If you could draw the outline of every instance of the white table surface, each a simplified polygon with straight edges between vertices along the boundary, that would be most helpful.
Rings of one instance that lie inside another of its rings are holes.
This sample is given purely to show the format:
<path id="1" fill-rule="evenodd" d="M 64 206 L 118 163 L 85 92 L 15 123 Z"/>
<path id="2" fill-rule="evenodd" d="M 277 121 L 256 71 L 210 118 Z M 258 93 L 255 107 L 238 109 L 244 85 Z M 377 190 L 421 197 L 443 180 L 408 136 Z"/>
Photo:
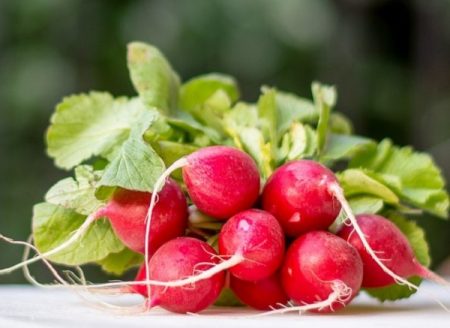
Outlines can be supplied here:
<path id="1" fill-rule="evenodd" d="M 250 317 L 258 312 L 241 308 L 214 308 L 203 311 L 200 315 L 182 315 L 170 313 L 160 309 L 154 309 L 150 312 L 143 315 L 119 315 L 99 309 L 88 303 L 72 292 L 67 290 L 43 289 L 29 286 L 11 285 L 0 286 L 0 328 L 43 327 L 75 327 L 79 328 L 90 327 L 102 328 L 125 327 L 149 327 L 153 328 L 174 327 L 216 328 L 221 327 L 231 328 L 242 327 L 251 328 L 278 327 L 291 327 L 336 328 L 340 327 L 351 328 L 384 327 L 407 328 L 418 327 L 422 328 L 443 327 L 450 327 L 450 313 L 446 312 L 428 297 L 431 292 L 450 308 L 450 290 L 430 284 L 423 284 L 422 291 L 407 300 L 391 303 L 380 304 L 363 294 L 357 297 L 349 307 L 334 314 L 304 314 L 300 316 L 296 313 L 258 317 Z M 126 298 L 119 301 L 124 305 L 129 305 L 140 300 L 136 298 Z M 106 300 L 118 302 L 117 298 L 110 297 Z"/>

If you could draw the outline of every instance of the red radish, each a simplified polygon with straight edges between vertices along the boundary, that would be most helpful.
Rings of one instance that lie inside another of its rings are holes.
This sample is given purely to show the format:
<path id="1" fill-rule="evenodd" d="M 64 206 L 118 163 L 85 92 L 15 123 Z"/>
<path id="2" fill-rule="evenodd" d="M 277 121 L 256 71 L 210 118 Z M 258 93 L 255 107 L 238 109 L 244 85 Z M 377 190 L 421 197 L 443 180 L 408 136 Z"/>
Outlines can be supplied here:
<path id="1" fill-rule="evenodd" d="M 194 275 L 199 272 L 208 270 L 213 265 L 218 263 L 217 254 L 213 248 L 206 243 L 197 239 L 188 237 L 179 237 L 168 242 L 159 248 L 152 257 L 149 264 L 149 277 L 155 281 L 166 282 L 181 280 L 186 277 Z M 158 286 L 152 286 L 150 294 L 150 306 L 160 306 L 170 311 L 179 313 L 198 312 L 213 304 L 219 295 L 225 283 L 225 271 L 216 273 L 208 278 L 197 282 L 176 287 Z M 147 285 L 138 285 L 134 287 L 135 291 L 148 298 Z M 136 280 L 140 281 L 146 278 L 145 266 L 142 266 Z"/>
<path id="2" fill-rule="evenodd" d="M 283 306 L 288 302 L 288 298 L 281 285 L 280 279 L 278 274 L 273 274 L 272 276 L 258 281 L 245 281 L 237 278 L 230 274 L 230 287 L 237 297 L 245 304 L 259 310 L 268 310 L 278 308 Z"/>
<path id="3" fill-rule="evenodd" d="M 282 229 L 277 220 L 271 214 L 261 210 L 255 209 L 252 209 L 238 213 L 227 221 L 222 228 L 219 234 L 219 252 L 222 256 L 243 257 L 241 262 L 229 268 L 231 274 L 243 280 L 254 281 L 266 278 L 273 274 L 281 264 L 283 257 L 285 243 Z"/>
<path id="4" fill-rule="evenodd" d="M 326 230 L 334 221 L 339 214 L 341 207 L 339 202 L 334 195 L 327 187 L 331 184 L 337 184 L 337 181 L 332 171 L 316 162 L 308 160 L 301 160 L 288 163 L 280 167 L 271 175 L 264 188 L 262 196 L 262 208 L 271 213 L 279 220 L 286 234 L 292 237 L 298 236 L 306 232 L 314 230 Z"/>
<path id="5" fill-rule="evenodd" d="M 148 296 L 148 292 L 147 285 L 141 284 L 137 285 L 133 285 L 128 287 L 130 288 L 124 288 L 124 290 L 128 290 L 132 293 L 142 294 L 141 295 L 147 298 Z M 139 268 L 139 269 L 134 280 L 137 282 L 138 281 L 145 281 L 146 279 L 146 267 L 143 263 Z"/>
<path id="6" fill-rule="evenodd" d="M 356 249 L 342 239 L 328 232 L 322 231 L 314 231 L 305 234 L 294 241 L 288 249 L 282 268 L 281 275 L 283 287 L 289 297 L 298 304 L 306 304 L 308 305 L 284 309 L 290 311 L 303 309 L 318 312 L 327 312 L 334 311 L 347 305 L 360 290 L 363 277 L 363 265 L 360 257 Z"/>
<path id="7" fill-rule="evenodd" d="M 409 278 L 413 276 L 417 276 L 435 281 L 439 283 L 447 284 L 444 280 L 429 270 L 418 262 L 410 245 L 407 239 L 398 227 L 391 221 L 381 216 L 372 214 L 361 214 L 356 217 L 359 226 L 366 237 L 370 246 L 379 256 L 387 268 L 402 278 Z M 362 259 L 364 266 L 364 273 L 362 286 L 370 288 L 387 286 L 396 283 L 395 278 L 383 271 L 377 263 L 366 250 L 358 235 L 354 234 L 354 230 L 353 226 L 343 226 L 338 233 L 339 236 L 346 240 L 357 249 Z"/>
<path id="8" fill-rule="evenodd" d="M 226 219 L 239 212 L 251 208 L 258 198 L 260 186 L 260 177 L 256 164 L 250 156 L 239 150 L 231 147 L 223 146 L 212 146 L 200 150 L 193 153 L 186 158 L 188 163 L 183 169 L 183 179 L 193 202 L 201 212 L 219 219 Z"/>
<path id="9" fill-rule="evenodd" d="M 145 220 L 151 196 L 151 193 L 142 192 L 119 189 L 113 196 L 106 206 L 97 212 L 96 217 L 107 217 L 110 221 L 115 232 L 121 241 L 129 248 L 137 252 L 145 253 L 145 231 L 146 227 Z M 149 251 L 151 255 L 163 244 L 169 240 L 184 234 L 187 223 L 187 216 L 188 216 L 186 199 L 180 187 L 171 179 L 168 180 L 164 187 L 158 194 L 159 201 L 155 206 L 152 216 L 152 223 L 150 233 L 152 237 L 150 240 Z"/>
<path id="10" fill-rule="evenodd" d="M 370 246 L 358 224 L 346 199 L 343 191 L 333 173 L 321 164 L 308 160 L 297 160 L 286 164 L 277 169 L 269 179 L 263 191 L 262 198 L 263 209 L 272 213 L 281 223 L 287 235 L 296 236 L 310 230 L 327 229 L 337 216 L 341 208 L 354 228 L 356 233 L 360 238 L 365 250 L 383 271 L 397 281 L 417 290 L 417 287 L 404 278 L 400 277 L 387 267 Z"/>

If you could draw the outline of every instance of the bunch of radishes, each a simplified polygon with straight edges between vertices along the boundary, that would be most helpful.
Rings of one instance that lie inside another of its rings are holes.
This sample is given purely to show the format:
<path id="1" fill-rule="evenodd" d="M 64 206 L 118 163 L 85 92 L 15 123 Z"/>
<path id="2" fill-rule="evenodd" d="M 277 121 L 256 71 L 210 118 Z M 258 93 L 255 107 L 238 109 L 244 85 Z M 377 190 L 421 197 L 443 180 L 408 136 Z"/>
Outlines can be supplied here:
<path id="1" fill-rule="evenodd" d="M 413 286 L 405 279 L 415 275 L 433 279 L 433 274 L 417 262 L 406 238 L 396 226 L 385 218 L 375 215 L 359 215 L 356 220 L 351 213 L 333 172 L 315 161 L 307 160 L 296 160 L 279 167 L 261 189 L 259 172 L 252 158 L 240 150 L 225 146 L 210 146 L 197 151 L 173 164 L 159 180 L 163 187 L 159 193 L 139 193 L 123 190 L 117 191 L 108 204 L 96 213 L 96 217 L 107 217 L 124 244 L 136 251 L 146 254 L 146 262 L 142 266 L 130 290 L 148 297 L 149 307 L 160 306 L 175 313 L 198 312 L 212 305 L 227 284 L 242 302 L 256 309 L 285 311 L 300 310 L 327 312 L 336 310 L 348 304 L 363 287 L 383 287 L 397 282 Z M 184 236 L 188 218 L 187 201 L 181 189 L 168 175 L 177 168 L 182 168 L 182 174 L 189 198 L 199 211 L 224 223 L 218 235 L 218 251 L 199 235 Z M 339 216 L 342 207 L 348 218 L 336 235 L 327 230 Z"/>
<path id="2" fill-rule="evenodd" d="M 114 97 L 107 93 L 94 92 L 66 97 L 57 106 L 46 135 L 47 151 L 58 167 L 74 171 L 74 176 L 58 181 L 46 194 L 44 203 L 36 204 L 33 211 L 32 230 L 33 243 L 15 241 L 0 234 L 0 239 L 32 249 L 37 255 L 0 271 L 0 275 L 24 267 L 26 277 L 36 284 L 26 267 L 32 263 L 43 260 L 60 283 L 92 292 L 99 289 L 138 293 L 146 297 L 146 308 L 157 306 L 176 312 L 199 312 L 214 303 L 225 288 L 230 288 L 242 302 L 254 308 L 271 312 L 306 311 L 330 312 L 347 305 L 363 287 L 383 295 L 385 286 L 399 284 L 418 290 L 416 276 L 448 284 L 417 261 L 412 246 L 421 261 L 426 264 L 420 253 L 428 260 L 426 241 L 419 227 L 403 218 L 397 227 L 394 216 L 415 211 L 426 211 L 442 218 L 448 217 L 449 199 L 443 176 L 431 157 L 407 147 L 395 147 L 388 139 L 377 143 L 370 139 L 352 134 L 351 124 L 342 114 L 330 112 L 336 101 L 335 88 L 312 83 L 313 101 L 271 88 L 263 87 L 258 101 L 252 104 L 239 100 L 239 90 L 234 78 L 221 74 L 203 75 L 182 83 L 163 54 L 153 46 L 133 41 L 128 47 L 127 59 L 131 80 L 137 92 L 134 98 Z M 100 264 L 105 271 L 119 275 L 135 265 L 142 265 L 135 280 L 88 285 L 81 274 L 72 286 L 52 267 L 52 263 L 74 266 L 90 263 Z M 348 164 L 346 169 L 337 172 L 341 186 L 333 172 L 318 162 L 336 169 L 343 161 Z M 407 225 L 419 238 L 408 240 L 401 230 Z M 397 290 L 390 299 L 404 298 L 406 292 Z M 390 219 L 373 214 L 381 212 Z M 352 208 L 363 214 L 353 215 Z"/>

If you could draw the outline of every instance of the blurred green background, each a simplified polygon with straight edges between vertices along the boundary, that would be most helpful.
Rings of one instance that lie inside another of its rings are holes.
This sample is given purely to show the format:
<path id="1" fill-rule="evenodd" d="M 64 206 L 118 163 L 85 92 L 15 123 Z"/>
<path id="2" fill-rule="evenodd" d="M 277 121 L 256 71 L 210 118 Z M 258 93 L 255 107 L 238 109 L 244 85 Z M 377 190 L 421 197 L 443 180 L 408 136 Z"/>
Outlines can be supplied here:
<path id="1" fill-rule="evenodd" d="M 338 108 L 352 119 L 358 133 L 379 139 L 388 136 L 400 145 L 411 144 L 418 149 L 430 152 L 450 180 L 450 0 L 412 1 L 362 0 L 287 0 L 279 1 L 257 0 L 192 0 L 116 1 L 38 0 L 0 1 L 0 231 L 5 235 L 24 240 L 30 232 L 31 205 L 42 200 L 46 190 L 66 173 L 55 169 L 51 160 L 46 157 L 43 136 L 55 104 L 65 95 L 92 90 L 108 90 L 117 95 L 134 95 L 125 63 L 126 43 L 132 40 L 146 41 L 156 45 L 165 53 L 183 79 L 205 72 L 218 71 L 237 76 L 245 100 L 255 100 L 262 83 L 310 97 L 310 82 L 316 80 L 336 85 L 339 93 Z M 420 223 L 427 228 L 435 265 L 450 254 L 450 223 L 435 219 L 419 218 Z M 22 248 L 1 243 L 0 248 L 0 268 L 15 263 L 21 256 Z M 20 271 L 12 275 L 0 277 L 0 283 L 25 282 Z M 105 279 L 94 267 L 89 272 L 94 279 Z M 35 269 L 42 278 L 45 270 L 38 265 Z"/>

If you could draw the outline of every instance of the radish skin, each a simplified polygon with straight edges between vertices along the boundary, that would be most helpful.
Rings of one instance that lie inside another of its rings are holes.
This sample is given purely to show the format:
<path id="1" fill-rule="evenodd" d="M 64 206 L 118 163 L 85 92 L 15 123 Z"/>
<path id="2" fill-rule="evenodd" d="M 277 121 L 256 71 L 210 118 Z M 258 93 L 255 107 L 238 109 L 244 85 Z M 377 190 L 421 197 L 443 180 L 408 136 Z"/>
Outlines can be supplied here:
<path id="1" fill-rule="evenodd" d="M 280 308 L 285 306 L 289 300 L 281 285 L 280 276 L 276 273 L 269 277 L 258 281 L 245 281 L 237 278 L 230 274 L 230 287 L 236 296 L 245 304 L 253 308 L 260 310 L 267 310 Z"/>
<path id="2" fill-rule="evenodd" d="M 260 188 L 260 177 L 258 169 L 253 159 L 247 154 L 235 148 L 224 146 L 210 146 L 202 149 L 191 154 L 187 157 L 188 163 L 182 170 L 184 181 L 188 190 L 189 195 L 194 203 L 200 211 L 215 218 L 225 220 L 237 213 L 252 207 L 255 203 L 258 197 Z"/>
<path id="3" fill-rule="evenodd" d="M 152 194 L 147 192 L 132 191 L 119 188 L 108 202 L 108 204 L 97 212 L 96 217 L 107 217 L 111 223 L 113 229 L 120 240 L 129 248 L 136 252 L 145 253 L 146 220 L 146 216 Z M 188 215 L 186 199 L 181 189 L 174 180 L 168 179 L 164 187 L 158 194 L 158 201 L 153 209 L 150 233 L 152 237 L 149 241 L 149 253 L 152 254 L 163 244 L 168 241 L 184 234 L 187 224 L 187 219 Z"/>
<path id="4" fill-rule="evenodd" d="M 327 188 L 330 184 L 337 184 L 337 181 L 332 171 L 316 162 L 309 160 L 301 160 L 288 163 L 278 168 L 268 180 L 263 190 L 262 197 L 262 208 L 275 216 L 279 221 L 286 235 L 296 237 L 309 231 L 318 230 L 326 230 L 335 220 L 341 209 L 340 203 Z"/>
<path id="5" fill-rule="evenodd" d="M 438 283 L 448 285 L 445 280 L 429 270 L 418 262 L 410 245 L 406 237 L 396 225 L 389 220 L 381 216 L 372 214 L 361 214 L 355 217 L 358 224 L 365 236 L 371 248 L 381 257 L 384 264 L 392 271 L 403 278 L 408 278 L 415 276 L 434 281 Z M 355 247 L 358 251 L 364 263 L 364 276 L 362 286 L 369 288 L 383 287 L 394 284 L 396 281 L 389 275 L 382 270 L 366 250 L 358 235 L 354 234 L 354 230 L 353 226 L 343 226 L 338 233 L 339 236 Z"/>
<path id="6" fill-rule="evenodd" d="M 152 257 L 148 266 L 150 270 L 149 275 L 151 279 L 162 283 L 167 282 L 182 281 L 184 277 L 194 275 L 198 272 L 206 272 L 213 266 L 219 263 L 216 253 L 213 248 L 206 243 L 197 239 L 188 237 L 179 237 L 168 242 L 159 248 Z M 149 307 L 160 306 L 175 313 L 199 312 L 214 303 L 224 286 L 225 280 L 225 273 L 223 270 L 196 282 L 173 287 L 163 286 L 153 286 L 149 302 Z M 146 297 L 149 295 L 146 286 L 141 284 L 134 287 L 135 291 Z M 147 274 L 143 265 L 136 279 L 144 281 Z"/>
<path id="7" fill-rule="evenodd" d="M 229 268 L 229 272 L 236 277 L 243 280 L 251 281 L 255 281 L 266 278 L 273 274 L 279 267 L 283 259 L 285 244 L 283 232 L 281 227 L 276 219 L 269 213 L 262 210 L 252 209 L 238 213 L 227 221 L 222 228 L 219 234 L 219 253 L 223 256 L 230 256 L 241 255 L 243 259 L 241 263 Z"/>
<path id="8" fill-rule="evenodd" d="M 363 265 L 360 257 L 356 249 L 342 239 L 328 232 L 322 231 L 314 231 L 305 234 L 294 241 L 288 249 L 281 271 L 281 278 L 283 287 L 287 294 L 295 303 L 311 305 L 319 301 L 320 307 L 307 308 L 310 311 L 329 312 L 337 310 L 348 304 L 356 295 L 360 289 L 363 277 Z"/>
<path id="9" fill-rule="evenodd" d="M 329 187 L 336 197 L 341 203 L 343 210 L 347 217 L 348 222 L 352 225 L 354 230 L 359 237 L 363 246 L 365 250 L 382 271 L 392 278 L 397 284 L 401 285 L 405 285 L 413 289 L 417 290 L 420 288 L 394 272 L 384 264 L 383 260 L 377 255 L 368 242 L 366 237 L 364 233 L 358 223 L 349 205 L 344 196 L 342 188 L 338 184 L 334 184 Z"/>

